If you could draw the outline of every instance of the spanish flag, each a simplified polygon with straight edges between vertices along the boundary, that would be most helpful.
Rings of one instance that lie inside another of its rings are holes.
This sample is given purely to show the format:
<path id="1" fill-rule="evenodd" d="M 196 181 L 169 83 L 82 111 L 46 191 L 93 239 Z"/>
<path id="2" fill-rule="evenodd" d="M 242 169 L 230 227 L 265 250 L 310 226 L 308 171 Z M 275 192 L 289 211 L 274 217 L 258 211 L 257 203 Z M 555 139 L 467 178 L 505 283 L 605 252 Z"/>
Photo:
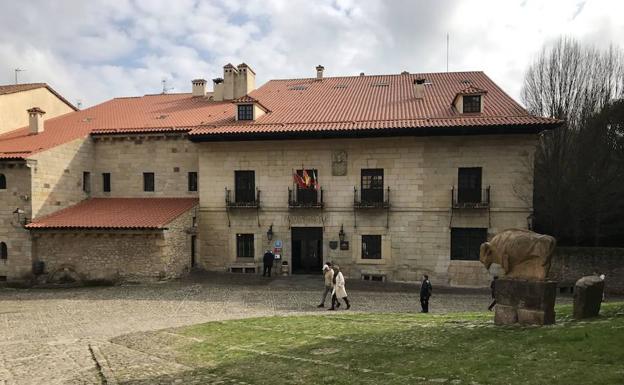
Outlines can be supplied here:
<path id="1" fill-rule="evenodd" d="M 301 189 L 306 188 L 306 185 L 303 179 L 297 172 L 293 172 L 293 178 L 296 185 Z"/>
<path id="2" fill-rule="evenodd" d="M 307 170 L 303 169 L 302 177 L 306 187 L 310 187 L 312 182 L 312 179 L 308 173 Z"/>

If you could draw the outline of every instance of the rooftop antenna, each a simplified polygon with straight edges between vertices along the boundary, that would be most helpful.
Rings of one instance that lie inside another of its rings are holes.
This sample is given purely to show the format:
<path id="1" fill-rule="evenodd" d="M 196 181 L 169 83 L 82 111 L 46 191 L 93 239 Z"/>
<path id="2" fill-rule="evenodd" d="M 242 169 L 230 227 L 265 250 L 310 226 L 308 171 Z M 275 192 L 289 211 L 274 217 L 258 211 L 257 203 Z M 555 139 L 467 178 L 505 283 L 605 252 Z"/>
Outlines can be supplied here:
<path id="1" fill-rule="evenodd" d="M 170 91 L 174 89 L 174 87 L 167 87 L 167 81 L 166 79 L 162 79 L 161 84 L 162 82 L 162 94 L 166 94 L 169 90 Z"/>
<path id="2" fill-rule="evenodd" d="M 448 74 L 449 70 L 449 33 L 447 33 L 446 40 L 446 71 Z"/>
<path id="3" fill-rule="evenodd" d="M 77 99 L 76 102 L 76 107 L 79 109 L 81 109 L 82 105 L 82 101 L 81 99 Z"/>
<path id="4" fill-rule="evenodd" d="M 24 69 L 16 68 L 14 69 L 15 73 L 15 84 L 18 84 L 18 73 L 21 72 L 25 71 Z"/>

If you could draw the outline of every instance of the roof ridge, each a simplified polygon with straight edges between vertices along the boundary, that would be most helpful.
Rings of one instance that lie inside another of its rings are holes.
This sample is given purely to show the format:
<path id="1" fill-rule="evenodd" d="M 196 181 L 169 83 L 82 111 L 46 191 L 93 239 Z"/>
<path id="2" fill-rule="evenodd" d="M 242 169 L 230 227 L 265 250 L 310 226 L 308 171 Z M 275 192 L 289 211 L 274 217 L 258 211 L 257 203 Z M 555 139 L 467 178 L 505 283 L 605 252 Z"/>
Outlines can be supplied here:
<path id="1" fill-rule="evenodd" d="M 321 80 L 330 79 L 355 78 L 385 77 L 386 76 L 403 76 L 426 75 L 456 74 L 481 73 L 486 73 L 482 70 L 474 70 L 472 71 L 459 71 L 437 72 L 411 72 L 407 74 L 396 73 L 388 74 L 351 75 L 339 76 L 324 76 Z M 260 88 L 270 82 L 301 80 L 308 80 L 315 81 L 319 80 L 315 77 L 307 77 L 305 78 L 281 78 L 271 79 L 264 84 Z"/>

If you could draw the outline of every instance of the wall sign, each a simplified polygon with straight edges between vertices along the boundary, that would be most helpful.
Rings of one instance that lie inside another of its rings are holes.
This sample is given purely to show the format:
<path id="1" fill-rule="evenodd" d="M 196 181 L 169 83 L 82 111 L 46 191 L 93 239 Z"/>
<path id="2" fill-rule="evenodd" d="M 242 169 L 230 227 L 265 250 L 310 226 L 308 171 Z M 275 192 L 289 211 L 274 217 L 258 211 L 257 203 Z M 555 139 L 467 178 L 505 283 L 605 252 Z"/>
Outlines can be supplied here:
<path id="1" fill-rule="evenodd" d="M 277 248 L 282 248 L 283 242 L 282 244 L 282 240 L 276 240 L 274 244 L 274 247 Z"/>
<path id="2" fill-rule="evenodd" d="M 330 249 L 334 250 L 338 248 L 338 241 L 329 241 L 329 245 Z"/>
<path id="3" fill-rule="evenodd" d="M 349 242 L 347 241 L 341 241 L 340 244 L 340 250 L 349 250 Z"/>

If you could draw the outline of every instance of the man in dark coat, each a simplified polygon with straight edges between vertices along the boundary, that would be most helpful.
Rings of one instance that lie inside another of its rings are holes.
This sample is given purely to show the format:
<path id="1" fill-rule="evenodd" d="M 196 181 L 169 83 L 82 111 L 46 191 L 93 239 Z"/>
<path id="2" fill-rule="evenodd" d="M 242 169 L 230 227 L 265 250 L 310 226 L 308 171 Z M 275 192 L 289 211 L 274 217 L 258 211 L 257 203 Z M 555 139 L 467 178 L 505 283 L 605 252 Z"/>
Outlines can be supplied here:
<path id="1" fill-rule="evenodd" d="M 429 309 L 429 299 L 431 296 L 432 290 L 432 286 L 429 280 L 428 275 L 424 275 L 420 290 L 420 300 L 422 309 L 421 312 L 424 313 L 428 313 Z"/>
<path id="2" fill-rule="evenodd" d="M 263 261 L 264 267 L 263 272 L 263 276 L 266 276 L 271 277 L 271 272 L 275 258 L 275 256 L 271 251 L 270 249 L 267 249 L 263 257 Z"/>
<path id="3" fill-rule="evenodd" d="M 493 300 L 491 304 L 489 305 L 488 310 L 491 312 L 495 305 L 496 305 L 495 292 L 496 280 L 499 278 L 496 276 L 494 276 L 490 286 L 491 290 L 491 295 Z"/>

